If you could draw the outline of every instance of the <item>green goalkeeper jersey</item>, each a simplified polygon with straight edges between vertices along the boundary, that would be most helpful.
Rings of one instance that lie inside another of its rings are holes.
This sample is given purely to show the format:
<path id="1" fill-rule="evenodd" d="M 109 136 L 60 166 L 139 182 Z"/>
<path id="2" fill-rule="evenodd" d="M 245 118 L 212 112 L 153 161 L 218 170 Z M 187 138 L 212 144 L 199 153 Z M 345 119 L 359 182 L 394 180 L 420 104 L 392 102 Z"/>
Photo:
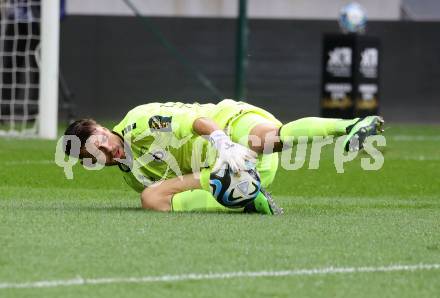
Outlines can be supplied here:
<path id="1" fill-rule="evenodd" d="M 123 120 L 113 128 L 114 132 L 120 135 L 130 150 L 126 151 L 127 159 L 120 167 L 124 174 L 124 180 L 134 189 L 139 192 L 154 182 L 186 174 L 199 172 L 202 168 L 209 167 L 215 160 L 216 152 L 206 139 L 196 134 L 193 130 L 193 124 L 196 119 L 206 117 L 214 120 L 219 127 L 227 131 L 231 122 L 240 115 L 251 111 L 269 117 L 274 117 L 267 112 L 259 108 L 246 103 L 226 99 L 216 104 L 185 104 L 180 102 L 152 103 L 139 106 L 129 111 Z"/>

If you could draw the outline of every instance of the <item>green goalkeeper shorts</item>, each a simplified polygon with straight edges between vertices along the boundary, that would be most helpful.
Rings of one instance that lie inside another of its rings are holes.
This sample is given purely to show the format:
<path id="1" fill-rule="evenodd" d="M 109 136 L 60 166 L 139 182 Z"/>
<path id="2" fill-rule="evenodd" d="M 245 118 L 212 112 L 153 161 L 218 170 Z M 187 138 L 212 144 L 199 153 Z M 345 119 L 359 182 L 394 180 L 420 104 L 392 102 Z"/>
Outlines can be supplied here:
<path id="1" fill-rule="evenodd" d="M 229 129 L 229 133 L 233 142 L 238 143 L 249 148 L 248 142 L 250 131 L 257 125 L 263 123 L 270 123 L 280 127 L 282 124 L 274 116 L 269 113 L 265 114 L 260 111 L 256 112 L 251 111 L 244 114 L 240 115 L 231 122 Z M 262 186 L 266 188 L 272 183 L 275 177 L 279 162 L 278 153 L 273 153 L 271 154 L 259 154 L 257 161 L 257 171 L 259 172 Z"/>

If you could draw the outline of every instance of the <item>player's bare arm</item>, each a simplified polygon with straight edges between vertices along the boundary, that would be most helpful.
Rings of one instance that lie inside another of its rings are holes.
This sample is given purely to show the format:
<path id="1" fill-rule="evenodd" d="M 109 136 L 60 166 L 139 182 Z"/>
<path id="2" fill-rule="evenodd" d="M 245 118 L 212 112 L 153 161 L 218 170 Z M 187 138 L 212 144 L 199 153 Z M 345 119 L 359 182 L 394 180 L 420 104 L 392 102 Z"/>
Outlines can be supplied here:
<path id="1" fill-rule="evenodd" d="M 166 212 L 171 210 L 171 201 L 174 195 L 188 190 L 201 189 L 200 180 L 191 174 L 187 174 L 180 177 L 173 178 L 162 181 L 152 185 L 144 189 L 141 194 L 141 204 L 142 208 L 147 209 Z"/>
<path id="2" fill-rule="evenodd" d="M 201 188 L 200 182 L 201 181 L 191 174 L 187 174 L 179 177 L 168 179 L 152 185 L 144 189 L 141 194 L 141 208 L 159 211 L 171 211 L 171 202 L 172 198 L 176 193 L 180 193 L 189 190 Z M 221 128 L 211 119 L 204 117 L 195 120 L 193 124 L 193 129 L 196 134 L 203 136 L 208 136 Z"/>
<path id="3" fill-rule="evenodd" d="M 141 204 L 142 208 L 160 211 L 171 211 L 171 201 L 174 195 L 188 190 L 201 189 L 202 187 L 198 178 L 191 174 L 169 179 L 152 185 L 149 187 L 145 188 L 141 195 Z M 214 133 L 220 131 L 220 127 L 211 119 L 206 117 L 202 117 L 195 120 L 193 124 L 193 129 L 195 133 L 201 136 L 210 136 Z"/>

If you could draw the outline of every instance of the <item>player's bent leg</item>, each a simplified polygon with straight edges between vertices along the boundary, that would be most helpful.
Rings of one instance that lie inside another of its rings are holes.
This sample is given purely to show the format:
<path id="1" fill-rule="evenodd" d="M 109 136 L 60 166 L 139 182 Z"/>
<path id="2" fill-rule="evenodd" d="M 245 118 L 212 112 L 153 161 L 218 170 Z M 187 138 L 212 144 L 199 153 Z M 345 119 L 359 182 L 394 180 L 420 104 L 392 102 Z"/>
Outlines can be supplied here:
<path id="1" fill-rule="evenodd" d="M 320 136 L 324 137 L 332 135 L 339 136 L 349 133 L 349 128 L 358 121 L 358 118 L 349 120 L 329 118 L 309 117 L 296 120 L 283 125 L 269 114 L 265 116 L 257 113 L 250 112 L 242 115 L 235 120 L 231 125 L 231 137 L 233 141 L 249 147 L 256 152 L 268 154 L 275 152 L 280 152 L 283 148 L 283 144 L 290 145 L 295 145 L 300 137 L 305 137 L 311 142 L 315 136 Z"/>
<path id="2" fill-rule="evenodd" d="M 265 153 L 269 154 L 274 152 L 280 151 L 281 147 L 274 151 L 273 146 L 280 146 L 280 141 L 277 135 L 278 131 L 282 124 L 272 116 L 269 114 L 265 116 L 253 112 L 249 112 L 238 117 L 231 125 L 231 138 L 233 142 L 238 143 L 249 148 L 258 153 Z"/>
<path id="3" fill-rule="evenodd" d="M 351 127 L 360 120 L 358 118 L 349 120 L 329 118 L 310 117 L 306 117 L 288 123 L 280 127 L 273 123 L 267 123 L 265 122 L 256 124 L 250 132 L 249 139 L 250 147 L 257 152 L 269 153 L 282 151 L 284 145 L 296 145 L 300 137 L 306 137 L 308 142 L 312 141 L 313 137 L 320 136 L 324 137 L 329 136 L 340 136 L 349 133 Z M 251 140 L 257 140 L 253 142 L 253 144 Z"/>
<path id="4" fill-rule="evenodd" d="M 249 137 L 249 147 L 253 150 L 258 153 L 271 154 L 275 152 L 280 152 L 282 149 L 282 143 L 280 138 L 278 134 L 280 127 L 272 123 L 260 123 L 255 125 L 250 132 Z"/>
<path id="5" fill-rule="evenodd" d="M 288 123 L 284 125 L 280 128 L 279 134 L 281 141 L 285 143 L 296 144 L 299 137 L 307 137 L 308 141 L 312 141 L 314 136 L 320 136 L 324 137 L 329 136 L 339 136 L 347 134 L 347 127 L 355 123 L 359 118 L 349 120 L 329 118 L 310 117 L 306 117 Z"/>

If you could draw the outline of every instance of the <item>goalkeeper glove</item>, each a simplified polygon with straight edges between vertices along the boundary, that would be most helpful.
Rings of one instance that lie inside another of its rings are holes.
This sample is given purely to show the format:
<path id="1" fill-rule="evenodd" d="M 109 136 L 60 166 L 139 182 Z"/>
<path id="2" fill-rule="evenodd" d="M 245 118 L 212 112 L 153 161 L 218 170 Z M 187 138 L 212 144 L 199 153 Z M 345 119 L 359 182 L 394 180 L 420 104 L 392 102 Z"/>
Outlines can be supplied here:
<path id="1" fill-rule="evenodd" d="M 217 149 L 218 153 L 218 158 L 213 168 L 213 171 L 216 171 L 223 167 L 225 164 L 229 165 L 230 170 L 234 173 L 239 173 L 237 172 L 247 170 L 251 167 L 255 167 L 256 161 L 256 153 L 249 149 L 239 144 L 235 143 L 221 130 L 217 130 L 209 135 L 209 140 L 213 146 Z"/>

